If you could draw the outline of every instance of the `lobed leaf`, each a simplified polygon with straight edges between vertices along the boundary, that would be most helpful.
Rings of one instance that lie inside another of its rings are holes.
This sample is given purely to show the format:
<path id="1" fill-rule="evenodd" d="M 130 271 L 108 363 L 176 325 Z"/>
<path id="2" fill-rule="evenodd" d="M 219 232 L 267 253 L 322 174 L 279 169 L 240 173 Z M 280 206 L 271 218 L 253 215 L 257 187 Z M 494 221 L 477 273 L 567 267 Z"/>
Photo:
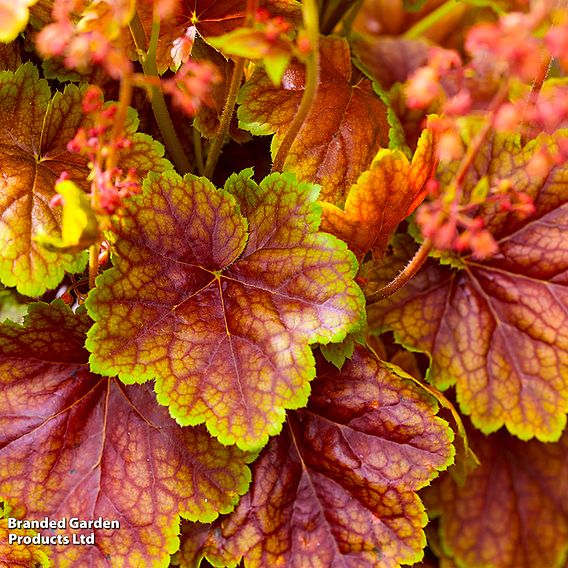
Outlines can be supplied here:
<path id="1" fill-rule="evenodd" d="M 308 407 L 290 414 L 286 427 L 278 437 L 271 440 L 253 466 L 253 485 L 231 516 L 219 520 L 205 539 L 200 525 L 189 527 L 189 536 L 180 551 L 181 566 L 193 566 L 196 558 L 204 554 L 215 565 L 236 566 L 243 556 L 245 567 L 284 566 L 380 566 L 386 568 L 419 561 L 425 542 L 423 528 L 427 521 L 423 506 L 415 491 L 424 486 L 453 460 L 452 433 L 445 421 L 435 416 L 437 403 L 412 383 L 401 379 L 392 373 L 363 348 L 356 346 L 352 360 L 346 362 L 341 371 L 319 358 L 318 373 Z"/>
<path id="2" fill-rule="evenodd" d="M 483 147 L 465 181 L 465 193 L 473 191 L 482 177 L 487 176 L 490 187 L 504 181 L 534 199 L 536 214 L 524 219 L 513 212 L 507 212 L 488 202 L 480 206 L 479 213 L 499 244 L 499 254 L 482 262 L 465 255 L 454 262 L 463 270 L 454 270 L 432 261 L 398 294 L 370 307 L 369 319 L 372 329 L 393 329 L 398 340 L 412 349 L 429 353 L 433 361 L 427 379 L 442 390 L 455 384 L 459 406 L 483 432 L 490 433 L 505 425 L 509 431 L 524 440 L 535 436 L 542 441 L 557 441 L 565 426 L 568 407 L 568 242 L 565 236 L 568 226 L 568 164 L 554 165 L 547 175 L 529 175 L 526 166 L 534 154 L 544 147 L 554 153 L 555 137 L 543 136 L 522 148 L 517 137 L 496 135 Z"/>
<path id="3" fill-rule="evenodd" d="M 246 12 L 246 4 L 239 0 L 194 0 L 193 2 L 181 2 L 174 14 L 161 22 L 160 33 L 160 39 L 157 49 L 157 62 L 160 75 L 169 68 L 175 69 L 176 65 L 172 53 L 172 48 L 175 40 L 183 36 L 190 26 L 194 26 L 201 37 L 207 40 L 240 29 L 244 23 Z M 272 17 L 279 16 L 296 25 L 302 21 L 301 12 L 301 3 L 295 0 L 259 0 L 258 6 L 267 10 Z M 136 4 L 139 15 L 147 36 L 150 37 L 153 15 L 153 3 L 137 0 Z M 131 48 L 133 58 L 138 59 L 133 44 Z"/>
<path id="4" fill-rule="evenodd" d="M 426 184 L 435 174 L 437 163 L 432 132 L 424 130 L 411 163 L 400 150 L 380 150 L 369 169 L 362 173 L 347 195 L 344 210 L 330 203 L 323 203 L 322 229 L 335 235 L 346 242 L 360 260 L 370 250 L 377 261 L 383 256 L 391 236 L 398 224 L 414 210 L 427 194 Z"/>
<path id="5" fill-rule="evenodd" d="M 61 236 L 46 235 L 39 233 L 35 240 L 48 250 L 56 252 L 81 252 L 97 241 L 99 237 L 99 229 L 97 217 L 86 194 L 74 183 L 68 180 L 56 183 L 55 189 L 63 198 L 61 229 Z"/>
<path id="6" fill-rule="evenodd" d="M 482 464 L 469 475 L 464 485 L 458 485 L 450 476 L 446 476 L 429 491 L 434 491 L 436 504 L 435 515 L 440 515 L 440 537 L 443 549 L 459 567 L 478 568 L 489 566 L 496 568 L 509 568 L 525 566 L 542 566 L 557 567 L 564 566 L 568 553 L 568 434 L 564 434 L 557 444 L 545 444 L 534 441 L 524 443 L 502 431 L 487 438 L 472 430 L 469 436 Z"/>
<path id="7" fill-rule="evenodd" d="M 0 125 L 4 133 L 0 148 L 0 167 L 3 174 L 0 181 L 0 279 L 6 286 L 14 286 L 23 294 L 34 296 L 40 295 L 47 289 L 57 286 L 66 272 L 81 272 L 86 266 L 86 255 L 61 253 L 47 250 L 35 241 L 38 234 L 61 235 L 62 212 L 50 207 L 49 202 L 55 194 L 55 182 L 63 171 L 67 171 L 72 180 L 85 191 L 89 172 L 86 158 L 69 152 L 65 146 L 79 127 L 88 125 L 90 119 L 82 113 L 81 104 L 84 89 L 69 84 L 62 93 L 58 92 L 52 97 L 47 81 L 40 79 L 37 69 L 30 63 L 26 63 L 15 72 L 0 72 Z M 143 176 L 149 170 L 162 171 L 172 166 L 163 158 L 163 147 L 145 134 L 133 134 L 131 147 L 121 151 L 119 166 L 125 170 L 136 167 L 138 175 Z M 131 120 L 130 131 L 135 132 L 137 121 Z"/>
<path id="8" fill-rule="evenodd" d="M 7 323 L 0 325 L 0 498 L 7 500 L 13 508 L 10 516 L 29 519 L 66 518 L 119 520 L 120 529 L 95 529 L 95 546 L 46 546 L 56 566 L 168 566 L 170 554 L 178 549 L 179 516 L 195 521 L 210 522 L 221 512 L 230 512 L 248 485 L 251 476 L 245 463 L 251 458 L 234 447 L 224 447 L 209 436 L 203 427 L 181 428 L 156 401 L 150 388 L 138 385 L 126 387 L 116 380 L 90 373 L 87 364 L 88 354 L 82 346 L 90 321 L 84 314 L 76 316 L 61 301 L 51 304 L 32 304 L 23 326 Z M 61 529 L 58 534 L 72 533 Z"/>
<path id="9" fill-rule="evenodd" d="M 320 80 L 316 97 L 311 110 L 291 147 L 284 165 L 284 170 L 294 172 L 300 179 L 322 185 L 321 199 L 340 206 L 344 204 L 348 189 L 371 163 L 380 147 L 388 147 L 390 127 L 387 118 L 387 108 L 375 94 L 369 81 L 365 78 L 355 85 L 351 85 L 352 73 L 349 45 L 346 40 L 338 37 L 320 37 Z M 239 126 L 256 135 L 274 134 L 271 151 L 274 157 L 299 106 L 305 86 L 304 66 L 294 61 L 284 73 L 281 89 L 275 86 L 264 70 L 257 69 L 241 90 L 239 97 L 240 106 L 238 110 Z"/>
<path id="10" fill-rule="evenodd" d="M 208 38 L 208 43 L 226 56 L 244 57 L 262 62 L 265 70 L 274 85 L 278 86 L 293 54 L 294 45 L 291 39 L 285 36 L 274 39 L 267 36 L 263 30 L 249 28 L 240 28 L 218 37 Z"/>
<path id="11" fill-rule="evenodd" d="M 320 221 L 316 185 L 298 184 L 292 174 L 273 174 L 258 185 L 250 179 L 253 170 L 231 176 L 223 191 L 217 191 L 208 180 L 189 175 L 183 179 L 173 173 L 146 177 L 143 194 L 132 199 L 129 215 L 116 221 L 114 228 L 117 238 L 114 268 L 100 276 L 86 306 L 96 323 L 89 333 L 87 346 L 91 353 L 91 368 L 100 373 L 120 376 L 128 384 L 155 378 L 158 397 L 180 424 L 206 423 L 208 430 L 223 443 L 236 443 L 243 449 L 258 448 L 281 429 L 285 409 L 305 406 L 315 365 L 309 344 L 341 341 L 348 332 L 360 328 L 363 311 L 363 295 L 353 280 L 357 267 L 354 257 L 338 239 L 316 231 Z"/>

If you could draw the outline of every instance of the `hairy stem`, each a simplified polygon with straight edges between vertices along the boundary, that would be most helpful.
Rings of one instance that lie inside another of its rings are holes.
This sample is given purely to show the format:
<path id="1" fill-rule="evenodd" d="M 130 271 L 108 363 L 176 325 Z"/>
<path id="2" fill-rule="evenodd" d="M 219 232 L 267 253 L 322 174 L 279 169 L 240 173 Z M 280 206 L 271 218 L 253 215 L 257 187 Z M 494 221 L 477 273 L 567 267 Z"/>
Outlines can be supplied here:
<path id="1" fill-rule="evenodd" d="M 244 69 L 246 59 L 242 57 L 236 57 L 228 93 L 222 113 L 218 129 L 210 145 L 204 170 L 204 176 L 211 179 L 215 170 L 218 160 L 228 132 L 233 115 Z M 253 23 L 255 14 L 258 8 L 259 0 L 247 0 L 246 13 L 244 27 L 251 27 Z"/>
<path id="2" fill-rule="evenodd" d="M 297 112 L 276 154 L 272 168 L 272 171 L 282 171 L 287 156 L 301 128 L 310 112 L 316 97 L 319 81 L 319 39 L 318 8 L 315 0 L 304 0 L 302 5 L 304 22 L 312 50 L 307 58 L 306 65 L 306 80 L 304 92 Z"/>
<path id="3" fill-rule="evenodd" d="M 466 175 L 480 150 L 483 143 L 492 129 L 496 113 L 503 103 L 508 95 L 510 86 L 510 81 L 506 80 L 501 86 L 499 90 L 494 97 L 488 109 L 489 117 L 484 125 L 477 134 L 472 142 L 468 147 L 465 155 L 462 159 L 455 177 L 456 186 L 460 190 Z"/>
<path id="4" fill-rule="evenodd" d="M 152 110 L 168 152 L 178 172 L 183 175 L 191 170 L 190 162 L 184 151 L 172 121 L 162 90 L 158 83 L 149 85 Z M 137 11 L 130 24 L 130 30 L 139 53 L 139 57 L 145 74 L 151 78 L 159 78 L 156 56 L 160 27 L 159 19 L 153 22 L 151 35 L 146 52 L 147 38 Z"/>
<path id="5" fill-rule="evenodd" d="M 545 60 L 541 61 L 541 65 L 537 76 L 532 83 L 529 97 L 522 113 L 522 125 L 525 126 L 528 124 L 529 118 L 532 110 L 536 107 L 543 85 L 549 74 L 553 59 L 552 57 L 549 57 Z"/>
<path id="6" fill-rule="evenodd" d="M 204 171 L 204 167 L 203 148 L 200 131 L 194 126 L 192 128 L 193 143 L 196 165 L 199 175 L 203 177 Z"/>
<path id="7" fill-rule="evenodd" d="M 371 304 L 381 300 L 397 292 L 410 281 L 424 264 L 432 247 L 432 241 L 427 237 L 404 269 L 390 282 L 382 288 L 367 297 L 367 304 Z"/>
<path id="8" fill-rule="evenodd" d="M 405 32 L 402 37 L 405 39 L 418 39 L 426 32 L 440 21 L 454 12 L 462 12 L 468 7 L 463 4 L 454 0 L 447 0 L 446 2 L 420 20 Z"/>
<path id="9" fill-rule="evenodd" d="M 241 56 L 236 58 L 228 94 L 222 113 L 218 130 L 214 137 L 210 146 L 204 171 L 204 176 L 211 179 L 218 161 L 230 124 L 233 114 L 246 60 Z"/>

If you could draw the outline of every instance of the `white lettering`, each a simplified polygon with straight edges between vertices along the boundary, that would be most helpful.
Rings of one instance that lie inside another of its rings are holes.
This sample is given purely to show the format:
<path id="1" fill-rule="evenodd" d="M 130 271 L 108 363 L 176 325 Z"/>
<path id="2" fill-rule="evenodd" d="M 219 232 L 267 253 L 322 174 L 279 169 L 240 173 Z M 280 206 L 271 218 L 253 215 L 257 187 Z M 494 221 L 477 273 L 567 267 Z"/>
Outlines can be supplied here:
<path id="1" fill-rule="evenodd" d="M 81 528 L 79 526 L 79 519 L 74 517 L 69 519 L 69 527 L 73 529 Z"/>

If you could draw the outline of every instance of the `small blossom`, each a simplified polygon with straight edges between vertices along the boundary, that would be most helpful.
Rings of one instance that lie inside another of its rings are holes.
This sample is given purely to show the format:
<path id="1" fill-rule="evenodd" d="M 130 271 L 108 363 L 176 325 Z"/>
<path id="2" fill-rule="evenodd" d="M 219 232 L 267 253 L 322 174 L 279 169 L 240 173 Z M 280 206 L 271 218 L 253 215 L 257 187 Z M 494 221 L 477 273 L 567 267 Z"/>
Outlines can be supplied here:
<path id="1" fill-rule="evenodd" d="M 471 110 L 472 104 L 472 98 L 470 93 L 467 89 L 462 89 L 457 94 L 446 101 L 443 106 L 443 112 L 445 116 L 464 116 Z"/>
<path id="2" fill-rule="evenodd" d="M 518 77 L 525 82 L 531 82 L 539 73 L 544 58 L 542 42 L 532 36 L 534 20 L 530 15 L 518 13 L 511 13 L 502 17 L 495 23 L 475 25 L 468 33 L 465 44 L 465 48 L 474 58 L 474 62 L 481 60 L 493 67 L 497 75 L 502 75 L 506 72 Z"/>
<path id="3" fill-rule="evenodd" d="M 74 26 L 67 20 L 58 22 L 47 25 L 40 31 L 36 37 L 36 45 L 39 53 L 44 57 L 54 57 L 63 56 L 67 47 L 72 39 L 74 34 Z"/>
<path id="4" fill-rule="evenodd" d="M 518 127 L 522 120 L 521 113 L 517 106 L 510 103 L 505 103 L 498 109 L 494 118 L 493 126 L 494 126 L 496 130 L 504 132 L 509 132 L 513 133 L 518 131 Z"/>
<path id="5" fill-rule="evenodd" d="M 406 99 L 408 108 L 415 109 L 424 109 L 431 105 L 434 101 L 442 92 L 439 81 L 439 76 L 433 68 L 426 66 L 418 69 L 411 75 L 405 86 Z"/>
<path id="6" fill-rule="evenodd" d="M 452 129 L 448 129 L 440 133 L 437 144 L 436 149 L 439 161 L 448 161 L 459 160 L 465 153 L 463 142 L 459 133 Z"/>
<path id="7" fill-rule="evenodd" d="M 98 112 L 102 110 L 104 99 L 102 91 L 99 87 L 91 85 L 88 88 L 83 98 L 82 103 L 82 109 L 84 113 L 89 114 Z"/>
<path id="8" fill-rule="evenodd" d="M 482 260 L 495 255 L 499 249 L 495 240 L 488 230 L 482 230 L 477 232 L 472 233 L 469 240 L 469 247 L 472 251 L 474 258 Z"/>
<path id="9" fill-rule="evenodd" d="M 265 36 L 268 41 L 272 43 L 276 42 L 282 34 L 289 32 L 292 27 L 290 23 L 281 16 L 277 16 L 268 20 L 265 24 L 264 31 Z"/>
<path id="10" fill-rule="evenodd" d="M 565 71 L 568 71 L 568 23 L 564 23 L 564 24 L 551 28 L 545 38 L 545 44 L 550 52 L 558 61 Z"/>
<path id="11" fill-rule="evenodd" d="M 172 96 L 172 100 L 182 111 L 191 116 L 195 115 L 197 111 L 203 104 L 211 106 L 213 103 L 211 93 L 213 86 L 221 80 L 219 73 L 214 65 L 208 62 L 199 63 L 192 61 L 188 61 L 179 69 L 174 78 L 165 80 L 162 82 L 164 91 Z"/>
<path id="12" fill-rule="evenodd" d="M 435 247 L 439 249 L 446 250 L 453 248 L 458 234 L 456 222 L 454 219 L 450 219 L 440 225 L 436 231 L 432 233 L 431 238 Z"/>
<path id="13" fill-rule="evenodd" d="M 308 36 L 305 30 L 300 30 L 297 36 L 296 41 L 296 47 L 301 55 L 305 55 L 309 54 L 312 50 L 312 45 Z"/>
<path id="14" fill-rule="evenodd" d="M 172 49 L 171 50 L 171 54 L 175 67 L 178 68 L 183 64 L 188 62 L 190 58 L 197 30 L 195 26 L 191 25 L 187 29 L 184 35 L 174 40 Z"/>
<path id="15" fill-rule="evenodd" d="M 161 21 L 175 14 L 176 10 L 177 10 L 181 0 L 154 0 L 154 9 L 156 14 Z"/>
<path id="16" fill-rule="evenodd" d="M 62 194 L 57 193 L 50 199 L 49 203 L 49 207 L 52 209 L 59 207 L 62 207 L 64 203 Z"/>
<path id="17" fill-rule="evenodd" d="M 527 173 L 530 177 L 544 179 L 549 173 L 554 164 L 554 161 L 548 151 L 542 150 L 532 155 L 525 169 Z"/>

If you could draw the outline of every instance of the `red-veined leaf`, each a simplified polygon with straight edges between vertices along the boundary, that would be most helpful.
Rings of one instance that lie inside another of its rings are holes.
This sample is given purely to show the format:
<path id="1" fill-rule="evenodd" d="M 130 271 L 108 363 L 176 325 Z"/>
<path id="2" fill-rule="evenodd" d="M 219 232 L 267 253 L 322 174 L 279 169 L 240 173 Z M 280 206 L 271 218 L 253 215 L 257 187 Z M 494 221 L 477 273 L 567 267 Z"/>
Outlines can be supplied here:
<path id="1" fill-rule="evenodd" d="M 485 144 L 465 180 L 465 192 L 472 192 L 480 178 L 487 176 L 490 187 L 505 182 L 534 199 L 536 213 L 528 218 L 521 218 L 517 213 L 504 211 L 492 202 L 481 205 L 478 214 L 486 223 L 499 245 L 499 253 L 483 262 L 469 257 L 456 257 L 452 262 L 462 270 L 441 266 L 433 260 L 398 294 L 372 306 L 368 311 L 371 328 L 392 328 L 399 341 L 413 349 L 428 352 L 433 360 L 427 378 L 441 390 L 456 384 L 457 399 L 463 412 L 470 415 L 475 426 L 487 434 L 506 424 L 508 430 L 524 440 L 534 436 L 543 441 L 557 441 L 565 425 L 568 408 L 568 238 L 568 165 L 554 165 L 548 173 L 530 174 L 526 168 L 532 157 L 544 147 L 555 153 L 555 137 L 543 136 L 523 147 L 516 136 L 496 135 Z"/>
<path id="2" fill-rule="evenodd" d="M 117 221 L 114 227 L 117 238 L 114 268 L 102 274 L 87 302 L 88 311 L 97 323 L 89 333 L 90 365 L 99 373 L 118 375 L 126 382 L 141 382 L 155 377 L 158 399 L 182 425 L 206 423 L 208 430 L 224 443 L 236 443 L 243 449 L 258 448 L 281 429 L 286 409 L 306 405 L 310 381 L 316 372 L 309 344 L 341 341 L 347 333 L 360 327 L 363 314 L 363 296 L 353 280 L 357 267 L 354 256 L 333 236 L 317 232 L 320 221 L 317 186 L 297 182 L 292 174 L 272 174 L 259 185 L 251 180 L 252 169 L 230 177 L 224 191 L 219 191 L 206 179 L 193 176 L 180 177 L 170 172 L 160 176 L 152 174 L 144 181 L 144 192 L 130 201 L 130 213 Z"/>
<path id="3" fill-rule="evenodd" d="M 183 429 L 169 417 L 166 409 L 158 404 L 149 385 L 126 386 L 116 380 L 90 373 L 87 364 L 88 352 L 82 347 L 90 321 L 85 315 L 75 315 L 61 301 L 51 304 L 32 304 L 23 326 L 7 323 L 0 325 L 0 449 L 0 497 L 11 503 L 11 517 L 27 519 L 102 519 L 119 521 L 120 529 L 95 529 L 95 546 L 46 545 L 56 567 L 165 566 L 178 547 L 179 517 L 211 523 L 219 512 L 229 512 L 247 488 L 250 476 L 246 463 L 251 458 L 234 447 L 222 446 L 201 427 Z M 75 530 L 37 531 L 45 536 L 91 534 L 92 530 Z"/>
<path id="4" fill-rule="evenodd" d="M 321 199 L 337 205 L 343 205 L 349 188 L 371 163 L 380 147 L 388 148 L 390 127 L 387 118 L 387 108 L 374 92 L 369 81 L 364 78 L 355 85 L 351 85 L 352 71 L 349 46 L 344 39 L 336 37 L 321 37 L 320 42 L 320 80 L 316 97 L 311 110 L 290 149 L 284 165 L 285 170 L 294 172 L 301 180 L 322 184 Z M 275 86 L 264 70 L 257 70 L 243 87 L 239 95 L 239 126 L 256 135 L 274 134 L 272 145 L 272 153 L 274 157 L 283 138 L 298 109 L 305 87 L 304 65 L 293 61 L 284 74 L 281 89 Z"/>
<path id="5" fill-rule="evenodd" d="M 5 285 L 17 287 L 18 291 L 29 296 L 36 296 L 60 283 L 65 272 L 80 272 L 86 265 L 86 254 L 63 254 L 46 250 L 34 239 L 38 234 L 61 235 L 61 210 L 50 208 L 49 203 L 55 192 L 55 182 L 64 170 L 78 186 L 86 190 L 89 171 L 86 158 L 68 151 L 66 145 L 79 127 L 89 125 L 90 118 L 82 112 L 80 103 L 85 89 L 70 85 L 53 96 L 46 80 L 40 79 L 37 69 L 30 63 L 26 63 L 15 72 L 0 72 L 0 125 L 4 134 L 0 147 L 0 243 L 0 279 Z M 134 167 L 142 177 L 148 170 L 162 171 L 170 166 L 163 158 L 163 147 L 145 134 L 135 133 L 138 121 L 131 116 L 126 130 L 134 143 L 120 152 L 119 166 L 125 171 Z"/>
<path id="6" fill-rule="evenodd" d="M 189 535 L 178 556 L 183 567 L 193 566 L 196 558 L 204 554 L 216 565 L 235 566 L 243 556 L 245 567 L 364 566 L 394 567 L 420 560 L 425 542 L 423 530 L 427 520 L 423 506 L 415 491 L 424 486 L 453 460 L 452 433 L 446 422 L 436 416 L 437 403 L 413 383 L 399 378 L 362 347 L 357 346 L 351 360 L 346 362 L 340 371 L 320 358 L 318 362 L 318 376 L 307 408 L 291 413 L 284 431 L 269 443 L 253 466 L 253 485 L 233 514 L 216 522 L 208 538 L 204 538 L 202 527 L 196 524 L 188 529 Z"/>

